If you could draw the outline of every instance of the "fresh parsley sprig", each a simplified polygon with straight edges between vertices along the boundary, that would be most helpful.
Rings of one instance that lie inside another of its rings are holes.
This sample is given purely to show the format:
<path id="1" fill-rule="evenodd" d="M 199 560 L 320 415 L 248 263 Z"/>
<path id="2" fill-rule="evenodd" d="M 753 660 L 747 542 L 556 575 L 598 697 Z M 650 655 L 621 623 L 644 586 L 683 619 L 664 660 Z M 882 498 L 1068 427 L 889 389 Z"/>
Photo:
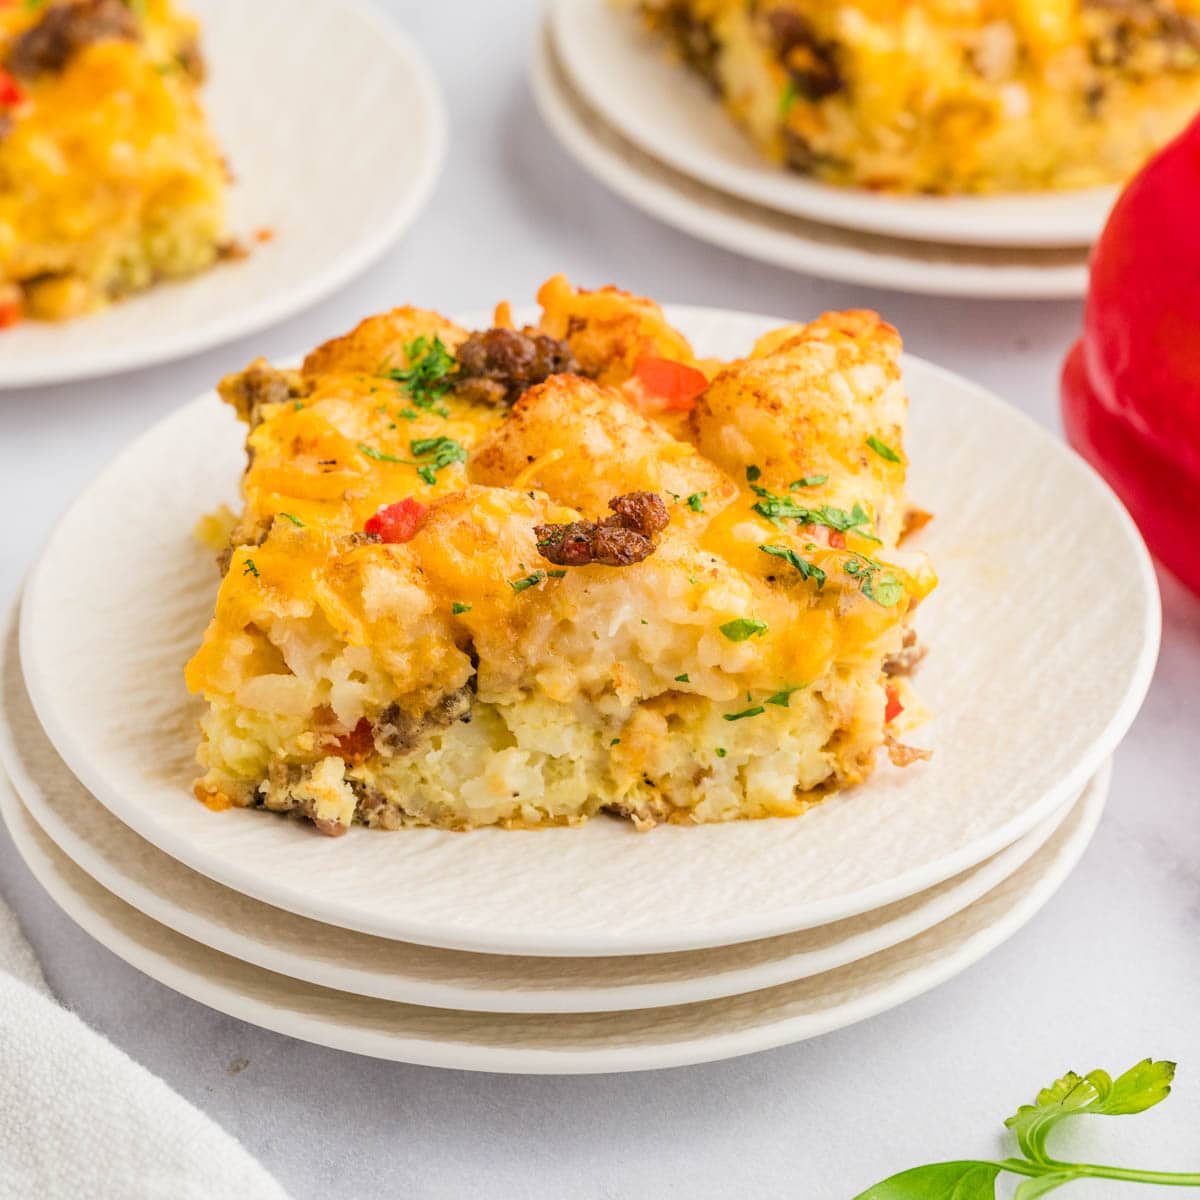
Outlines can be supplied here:
<path id="1" fill-rule="evenodd" d="M 436 472 L 450 465 L 467 462 L 467 451 L 458 441 L 447 437 L 416 438 L 410 441 L 410 450 L 417 457 L 408 459 L 382 452 L 366 444 L 359 443 L 358 450 L 372 460 L 396 464 L 416 466 L 418 475 L 431 487 L 437 483 Z"/>
<path id="2" fill-rule="evenodd" d="M 415 406 L 425 409 L 433 409 L 436 402 L 452 388 L 451 377 L 457 368 L 457 361 L 436 334 L 431 340 L 423 335 L 403 347 L 409 366 L 383 371 L 384 375 L 400 384 L 407 392 Z"/>
<path id="3" fill-rule="evenodd" d="M 803 525 L 820 525 L 842 532 L 855 531 L 870 540 L 880 541 L 868 531 L 872 520 L 860 503 L 856 502 L 850 512 L 828 504 L 813 508 L 798 503 L 789 497 L 777 496 L 761 486 L 752 484 L 752 489 L 759 498 L 752 509 L 773 523 L 778 528 L 783 528 L 783 520 L 792 519 Z"/>
<path id="4" fill-rule="evenodd" d="M 883 564 L 867 556 L 854 552 L 844 565 L 845 572 L 858 583 L 864 596 L 885 608 L 893 607 L 900 601 L 904 594 L 903 586 L 893 573 L 884 571 Z"/>
<path id="5" fill-rule="evenodd" d="M 790 548 L 767 544 L 762 544 L 758 547 L 761 552 L 783 559 L 799 572 L 804 580 L 815 579 L 818 590 L 822 589 L 828 577 L 823 569 L 803 558 Z"/>
<path id="6" fill-rule="evenodd" d="M 899 1173 L 861 1192 L 854 1200 L 995 1200 L 997 1178 L 1006 1172 L 1024 1177 L 1012 1200 L 1037 1200 L 1058 1188 L 1081 1179 L 1102 1179 L 1180 1187 L 1200 1187 L 1200 1173 L 1174 1173 L 1061 1161 L 1052 1157 L 1047 1148 L 1048 1135 L 1062 1120 L 1081 1115 L 1125 1115 L 1143 1112 L 1168 1097 L 1175 1070 L 1175 1063 L 1145 1059 L 1115 1079 L 1099 1068 L 1082 1077 L 1072 1071 L 1038 1094 L 1033 1105 L 1023 1105 L 1004 1123 L 1014 1132 L 1022 1156 L 998 1160 L 967 1160 L 928 1164 Z"/>

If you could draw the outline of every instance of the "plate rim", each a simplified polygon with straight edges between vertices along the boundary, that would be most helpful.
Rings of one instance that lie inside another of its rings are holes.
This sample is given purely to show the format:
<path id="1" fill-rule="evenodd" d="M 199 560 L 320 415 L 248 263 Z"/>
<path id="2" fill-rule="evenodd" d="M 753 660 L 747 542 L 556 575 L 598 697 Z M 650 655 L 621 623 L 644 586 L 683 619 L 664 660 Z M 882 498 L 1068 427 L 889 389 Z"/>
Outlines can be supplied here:
<path id="1" fill-rule="evenodd" d="M 427 143 L 405 198 L 391 209 L 387 220 L 368 230 L 350 251 L 340 251 L 323 269 L 308 274 L 302 284 L 264 297 L 249 307 L 216 314 L 209 320 L 169 336 L 137 343 L 135 353 L 119 342 L 90 348 L 85 354 L 62 360 L 49 356 L 40 363 L 29 362 L 6 367 L 0 357 L 0 392 L 23 388 L 46 387 L 107 377 L 177 361 L 260 332 L 306 310 L 333 294 L 378 261 L 414 222 L 426 206 L 445 165 L 449 136 L 449 123 L 440 85 L 428 59 L 405 29 L 382 13 L 370 0 L 337 0 L 338 7 L 371 27 L 381 43 L 389 45 L 400 60 L 396 68 L 403 71 L 419 95 L 429 118 L 416 131 Z M 191 280 L 185 279 L 156 288 L 163 304 L 169 301 L 171 287 L 187 287 Z"/>
<path id="2" fill-rule="evenodd" d="M 600 86 L 600 78 L 590 70 L 584 47 L 589 22 L 605 10 L 614 22 L 633 20 L 632 15 L 600 0 L 548 0 L 547 20 L 560 64 L 579 94 L 616 130 L 650 156 L 697 181 L 765 208 L 844 228 L 899 238 L 938 241 L 957 245 L 1023 248 L 1086 247 L 1095 241 L 1120 190 L 1119 183 L 1082 188 L 979 195 L 965 194 L 938 196 L 879 193 L 852 186 L 840 187 L 774 167 L 764 159 L 757 168 L 723 160 L 717 151 L 678 143 L 650 121 L 634 120 L 622 102 L 625 90 Z M 1001 205 L 1018 206 L 1032 202 L 1046 208 L 1065 207 L 1070 200 L 1091 205 L 1085 215 L 1070 220 L 1057 213 L 1046 217 L 1044 225 L 1007 233 L 995 226 L 978 228 L 970 225 Z M 747 136 L 718 105 L 714 110 L 754 149 Z M 664 68 L 683 70 L 668 58 L 665 43 L 659 57 Z M 633 35 L 632 28 L 616 36 Z"/>
<path id="3" fill-rule="evenodd" d="M 905 371 L 915 366 L 953 385 L 976 405 L 986 405 L 1021 425 L 1031 436 L 1053 445 L 1067 466 L 1089 482 L 1130 540 L 1130 570 L 1136 573 L 1146 599 L 1139 653 L 1123 698 L 1089 750 L 1043 797 L 985 837 L 929 864 L 843 896 L 802 905 L 803 916 L 775 914 L 768 924 L 756 913 L 706 928 L 705 934 L 661 939 L 643 933 L 619 946 L 593 933 L 565 943 L 496 936 L 486 942 L 437 925 L 421 924 L 399 931 L 372 912 L 331 915 L 332 910 L 319 909 L 308 895 L 238 870 L 237 862 L 197 851 L 181 833 L 160 828 L 143 808 L 126 803 L 122 793 L 85 754 L 72 731 L 57 715 L 46 671 L 38 671 L 32 621 L 50 554 L 65 524 L 98 483 L 119 469 L 157 431 L 203 404 L 215 402 L 210 390 L 160 419 L 112 457 L 60 515 L 27 579 L 20 619 L 20 651 L 22 672 L 33 707 L 50 741 L 75 776 L 115 816 L 166 853 L 217 882 L 270 904 L 325 923 L 402 941 L 475 952 L 561 957 L 578 957 L 673 952 L 755 940 L 825 924 L 868 911 L 928 888 L 986 859 L 1024 834 L 1082 789 L 1104 759 L 1110 757 L 1142 705 L 1156 663 L 1161 634 L 1161 605 L 1153 564 L 1134 523 L 1105 480 L 1041 425 L 984 387 L 915 356 L 904 355 Z M 698 306 L 666 305 L 670 320 L 685 323 L 690 314 L 778 323 L 780 318 Z"/>
<path id="4" fill-rule="evenodd" d="M 0 772 L 0 817 L 22 861 L 56 906 L 86 933 L 127 964 L 175 992 L 225 1015 L 300 1040 L 363 1056 L 433 1067 L 505 1074 L 595 1074 L 657 1070 L 725 1060 L 804 1041 L 874 1017 L 938 987 L 975 964 L 1030 922 L 1073 873 L 1092 841 L 1107 802 L 1112 778 L 1108 767 L 1099 789 L 1081 798 L 1080 824 L 1043 872 L 1031 881 L 1002 916 L 964 939 L 957 948 L 920 967 L 913 967 L 874 993 L 829 1009 L 818 1017 L 811 1014 L 765 1022 L 750 1029 L 632 1048 L 579 1050 L 488 1047 L 481 1043 L 412 1037 L 398 1041 L 387 1032 L 395 1023 L 350 1032 L 344 1020 L 340 1025 L 319 1021 L 320 1004 L 314 1003 L 309 1011 L 280 1011 L 261 998 L 299 987 L 316 1001 L 339 994 L 240 962 L 237 966 L 264 978 L 255 994 L 233 996 L 237 990 L 184 967 L 166 955 L 145 947 L 132 935 L 101 918 L 73 891 L 71 900 L 62 899 L 69 886 L 47 883 L 47 854 L 37 846 L 42 862 L 36 867 L 27 854 L 38 827 L 17 831 L 13 805 L 22 817 L 26 812 L 7 778 Z M 479 1013 L 480 1019 L 493 1020 L 520 1014 Z M 156 923 L 112 897 L 138 920 Z M 368 1004 L 392 1007 L 389 1002 L 349 996 Z M 202 956 L 226 957 L 201 945 Z M 168 929 L 169 937 L 183 937 Z"/>
<path id="5" fill-rule="evenodd" d="M 530 89 L 541 117 L 568 155 L 587 172 L 635 208 L 696 239 L 738 255 L 811 276 L 904 293 L 1000 300 L 1042 300 L 1079 299 L 1087 288 L 1086 254 L 1080 250 L 1079 261 L 1068 265 L 957 263 L 911 257 L 905 250 L 924 243 L 845 230 L 768 210 L 728 195 L 657 162 L 609 126 L 607 132 L 621 143 L 621 153 L 599 142 L 577 110 L 587 102 L 567 92 L 547 32 L 543 28 L 533 49 L 529 71 Z M 807 238 L 801 230 L 782 231 L 755 220 L 754 209 L 779 220 L 807 224 L 824 231 L 823 239 Z M 869 253 L 852 243 L 855 238 L 887 243 L 887 252 Z M 1004 253 L 1005 247 L 944 247 L 961 255 L 971 251 Z M 649 177 L 638 158 L 650 160 L 659 178 Z M 841 238 L 844 245 L 831 244 L 831 237 Z M 686 192 L 677 183 L 681 178 L 688 185 Z M 698 200 L 696 191 L 712 194 Z M 588 110 L 594 121 L 604 120 Z M 1037 256 L 1036 248 L 1024 252 Z"/>
<path id="6" fill-rule="evenodd" d="M 21 752 L 8 707 L 0 696 L 0 768 L 28 815 L 60 852 L 100 886 L 148 918 L 193 941 L 261 969 L 334 990 L 408 1004 L 496 1013 L 571 1013 L 628 1011 L 718 999 L 796 981 L 856 962 L 927 931 L 987 894 L 1024 866 L 1048 842 L 1096 780 L 1111 768 L 1108 759 L 1082 792 L 1016 842 L 969 870 L 952 897 L 940 897 L 916 913 L 893 919 L 881 940 L 878 929 L 852 935 L 834 947 L 800 953 L 759 964 L 667 982 L 597 986 L 543 984 L 525 991 L 411 980 L 396 987 L 398 976 L 327 963 L 316 969 L 298 953 L 240 937 L 236 929 L 197 915 L 134 877 L 130 869 L 111 865 L 110 856 L 96 849 L 90 839 L 64 820 L 27 764 L 29 757 Z M 16 671 L 23 692 L 19 663 L 7 662 L 7 645 L 14 635 L 20 599 L 10 609 L 0 651 L 0 672 Z M 155 878 L 161 883 L 171 871 L 193 873 L 213 887 L 245 899 L 146 843 L 165 863 Z M 82 802 L 102 809 L 110 820 L 117 821 L 90 793 Z M 475 954 L 486 973 L 487 960 L 505 956 Z M 118 821 L 127 839 L 145 840 Z M 798 961 L 809 963 L 799 972 L 784 964 Z M 277 909 L 293 920 L 312 920 Z"/>

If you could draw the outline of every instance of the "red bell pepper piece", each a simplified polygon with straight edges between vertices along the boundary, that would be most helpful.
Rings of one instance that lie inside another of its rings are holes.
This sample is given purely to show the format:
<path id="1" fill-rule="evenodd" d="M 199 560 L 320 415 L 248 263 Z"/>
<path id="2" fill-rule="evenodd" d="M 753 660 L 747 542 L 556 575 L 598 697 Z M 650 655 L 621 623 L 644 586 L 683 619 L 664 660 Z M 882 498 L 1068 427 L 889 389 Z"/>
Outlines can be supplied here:
<path id="1" fill-rule="evenodd" d="M 410 496 L 401 501 L 382 507 L 364 523 L 364 531 L 369 534 L 378 534 L 383 542 L 391 544 L 405 543 L 411 540 L 417 533 L 428 507 Z"/>
<path id="2" fill-rule="evenodd" d="M 701 371 L 673 360 L 650 356 L 641 356 L 635 361 L 634 374 L 648 392 L 663 398 L 665 402 L 662 406 L 664 410 L 691 411 L 699 395 L 708 388 L 708 380 Z"/>

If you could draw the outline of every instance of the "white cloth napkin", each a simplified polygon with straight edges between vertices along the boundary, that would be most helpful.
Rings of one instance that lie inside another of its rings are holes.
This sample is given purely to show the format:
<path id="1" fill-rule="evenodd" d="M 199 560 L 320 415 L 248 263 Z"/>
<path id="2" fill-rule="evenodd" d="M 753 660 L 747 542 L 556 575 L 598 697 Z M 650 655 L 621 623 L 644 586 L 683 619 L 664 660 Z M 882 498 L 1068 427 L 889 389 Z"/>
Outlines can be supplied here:
<path id="1" fill-rule="evenodd" d="M 283 1190 L 229 1134 L 54 1000 L 11 911 L 0 901 L 0 1200 L 288 1200 Z"/>

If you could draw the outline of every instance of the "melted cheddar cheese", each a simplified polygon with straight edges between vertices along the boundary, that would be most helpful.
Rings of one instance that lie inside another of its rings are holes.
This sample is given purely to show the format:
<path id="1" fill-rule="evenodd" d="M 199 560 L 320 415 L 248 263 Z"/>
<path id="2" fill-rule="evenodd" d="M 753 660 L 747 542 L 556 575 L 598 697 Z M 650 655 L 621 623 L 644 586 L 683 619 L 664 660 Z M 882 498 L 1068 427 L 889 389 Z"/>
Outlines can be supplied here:
<path id="1" fill-rule="evenodd" d="M 575 368 L 514 389 L 515 403 L 483 404 L 469 385 L 471 334 L 432 312 L 406 307 L 378 316 L 313 352 L 298 371 L 277 371 L 261 361 L 221 385 L 249 426 L 243 511 L 231 535 L 213 621 L 187 670 L 188 686 L 208 700 L 197 795 L 207 803 L 301 812 L 332 833 L 356 820 L 375 827 L 573 824 L 606 809 L 646 827 L 662 820 L 698 822 L 798 813 L 830 789 L 866 778 L 880 749 L 900 728 L 889 704 L 916 711 L 886 672 L 911 642 L 910 615 L 936 581 L 923 556 L 896 550 L 905 523 L 905 405 L 896 332 L 870 312 L 838 313 L 775 331 L 734 362 L 701 361 L 654 303 L 610 288 L 584 293 L 557 276 L 542 288 L 543 318 L 520 339 L 549 339 Z M 535 528 L 604 518 L 614 497 L 653 492 L 670 518 L 640 561 L 555 566 Z M 689 373 L 699 391 L 682 402 L 648 394 L 643 363 L 665 359 Z M 397 506 L 421 515 L 401 536 L 381 541 L 373 524 Z"/>

